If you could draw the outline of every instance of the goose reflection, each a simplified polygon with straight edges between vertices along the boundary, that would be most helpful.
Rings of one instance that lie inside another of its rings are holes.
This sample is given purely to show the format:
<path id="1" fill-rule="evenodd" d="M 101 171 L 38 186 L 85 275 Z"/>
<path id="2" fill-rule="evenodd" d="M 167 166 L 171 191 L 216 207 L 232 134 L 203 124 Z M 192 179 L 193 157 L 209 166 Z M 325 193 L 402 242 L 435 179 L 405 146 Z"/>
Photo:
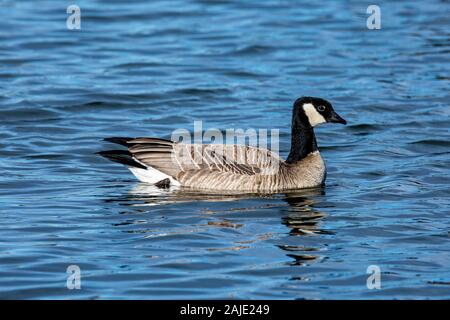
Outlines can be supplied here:
<path id="1" fill-rule="evenodd" d="M 300 245 L 301 241 L 293 239 L 292 237 L 308 237 L 325 234 L 331 234 L 330 232 L 320 228 L 321 222 L 327 215 L 323 212 L 315 209 L 318 199 L 325 194 L 324 188 L 318 188 L 287 192 L 280 194 L 238 194 L 234 192 L 226 193 L 207 193 L 199 191 L 174 187 L 162 189 L 152 185 L 142 184 L 136 184 L 128 193 L 105 201 L 110 202 L 117 202 L 132 209 L 123 214 L 142 213 L 148 211 L 150 207 L 193 202 L 197 201 L 208 202 L 241 201 L 243 200 L 263 198 L 270 201 L 258 207 L 232 209 L 228 212 L 254 211 L 252 210 L 276 208 L 278 213 L 281 213 L 281 223 L 290 229 L 287 238 L 281 239 L 285 244 L 280 244 L 276 246 L 287 253 L 285 254 L 292 259 L 289 265 L 303 265 L 312 263 L 319 257 L 318 252 L 322 248 Z M 213 227 L 238 229 L 251 222 L 244 215 L 236 223 L 234 214 L 232 218 L 223 218 L 223 213 L 228 213 L 222 208 L 216 211 L 208 209 L 202 212 L 209 214 L 210 218 L 206 225 L 184 226 L 182 231 L 178 230 L 164 234 L 178 234 L 189 229 L 193 232 L 204 231 L 201 227 L 209 228 Z M 229 247 L 228 250 L 241 250 L 258 241 L 264 241 L 272 236 L 264 234 L 259 236 L 252 240 L 244 239 L 235 242 L 235 246 Z M 132 220 L 128 220 L 114 226 L 135 224 Z M 145 233 L 146 231 L 140 229 L 131 232 Z M 220 251 L 221 249 L 214 248 L 209 251 Z M 154 232 L 148 229 L 148 233 Z M 149 239 L 155 235 L 149 235 Z M 283 206 L 284 202 L 288 206 Z"/>
<path id="2" fill-rule="evenodd" d="M 285 194 L 283 200 L 289 204 L 287 214 L 282 217 L 282 223 L 290 229 L 289 236 L 311 236 L 319 234 L 333 234 L 319 227 L 321 220 L 326 217 L 326 213 L 314 209 L 314 205 L 316 202 L 314 196 L 322 195 L 326 194 L 323 189 L 317 189 L 306 195 L 303 193 L 295 193 Z M 315 261 L 318 257 L 317 252 L 320 251 L 320 247 L 315 247 L 300 245 L 279 245 L 278 247 L 283 250 L 289 252 L 286 254 L 294 260 L 290 265 L 304 265 Z"/>

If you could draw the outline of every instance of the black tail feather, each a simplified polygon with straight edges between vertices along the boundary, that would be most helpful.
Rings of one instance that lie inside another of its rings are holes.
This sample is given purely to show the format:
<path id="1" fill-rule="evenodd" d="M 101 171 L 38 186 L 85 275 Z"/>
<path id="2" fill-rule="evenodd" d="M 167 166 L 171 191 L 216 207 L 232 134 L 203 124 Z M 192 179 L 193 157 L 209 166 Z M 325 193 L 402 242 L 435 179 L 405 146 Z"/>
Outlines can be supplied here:
<path id="1" fill-rule="evenodd" d="M 127 166 L 140 168 L 145 169 L 147 169 L 147 167 L 133 159 L 132 155 L 129 151 L 125 150 L 110 150 L 106 151 L 102 151 L 98 152 L 98 154 L 114 162 L 120 163 L 125 165 Z"/>

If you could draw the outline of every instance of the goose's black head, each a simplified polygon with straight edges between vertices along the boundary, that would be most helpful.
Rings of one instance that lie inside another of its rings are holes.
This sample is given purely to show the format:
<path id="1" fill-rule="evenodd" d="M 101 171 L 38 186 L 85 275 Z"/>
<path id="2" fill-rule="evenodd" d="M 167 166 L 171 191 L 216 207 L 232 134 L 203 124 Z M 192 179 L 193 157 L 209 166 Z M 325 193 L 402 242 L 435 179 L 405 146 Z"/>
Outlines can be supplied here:
<path id="1" fill-rule="evenodd" d="M 293 118 L 293 126 L 297 127 L 308 128 L 314 127 L 320 124 L 328 122 L 331 123 L 341 123 L 345 125 L 347 122 L 335 112 L 331 104 L 327 101 L 323 99 L 314 97 L 301 97 L 295 101 L 294 105 Z"/>

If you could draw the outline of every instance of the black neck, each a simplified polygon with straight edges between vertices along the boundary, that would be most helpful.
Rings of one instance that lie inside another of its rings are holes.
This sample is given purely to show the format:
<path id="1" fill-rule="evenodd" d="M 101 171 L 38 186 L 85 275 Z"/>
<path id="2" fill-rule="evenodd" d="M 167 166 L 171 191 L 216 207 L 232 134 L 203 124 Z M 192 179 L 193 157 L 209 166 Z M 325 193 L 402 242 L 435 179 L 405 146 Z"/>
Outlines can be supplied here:
<path id="1" fill-rule="evenodd" d="M 307 118 L 305 114 L 300 110 L 295 110 L 293 115 L 292 122 L 291 149 L 288 157 L 286 161 L 288 163 L 294 163 L 301 160 L 311 153 L 318 150 L 317 144 L 315 136 L 314 131 Z"/>

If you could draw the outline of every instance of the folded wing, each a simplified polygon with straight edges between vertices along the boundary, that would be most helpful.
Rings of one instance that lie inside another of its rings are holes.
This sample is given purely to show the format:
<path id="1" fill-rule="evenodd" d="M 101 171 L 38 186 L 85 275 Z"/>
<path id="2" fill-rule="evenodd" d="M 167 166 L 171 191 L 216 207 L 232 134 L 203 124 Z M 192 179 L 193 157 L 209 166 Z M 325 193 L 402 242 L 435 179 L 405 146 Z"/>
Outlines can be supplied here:
<path id="1" fill-rule="evenodd" d="M 154 138 L 138 138 L 132 139 L 122 138 L 111 138 L 109 141 L 121 144 L 127 146 L 130 153 L 135 160 L 140 163 L 158 170 L 176 179 L 182 174 L 184 177 L 197 174 L 200 171 L 204 173 L 227 173 L 239 175 L 252 175 L 266 173 L 276 169 L 281 160 L 277 155 L 266 149 L 258 148 L 242 145 L 197 144 L 189 144 L 177 143 L 169 140 Z"/>

